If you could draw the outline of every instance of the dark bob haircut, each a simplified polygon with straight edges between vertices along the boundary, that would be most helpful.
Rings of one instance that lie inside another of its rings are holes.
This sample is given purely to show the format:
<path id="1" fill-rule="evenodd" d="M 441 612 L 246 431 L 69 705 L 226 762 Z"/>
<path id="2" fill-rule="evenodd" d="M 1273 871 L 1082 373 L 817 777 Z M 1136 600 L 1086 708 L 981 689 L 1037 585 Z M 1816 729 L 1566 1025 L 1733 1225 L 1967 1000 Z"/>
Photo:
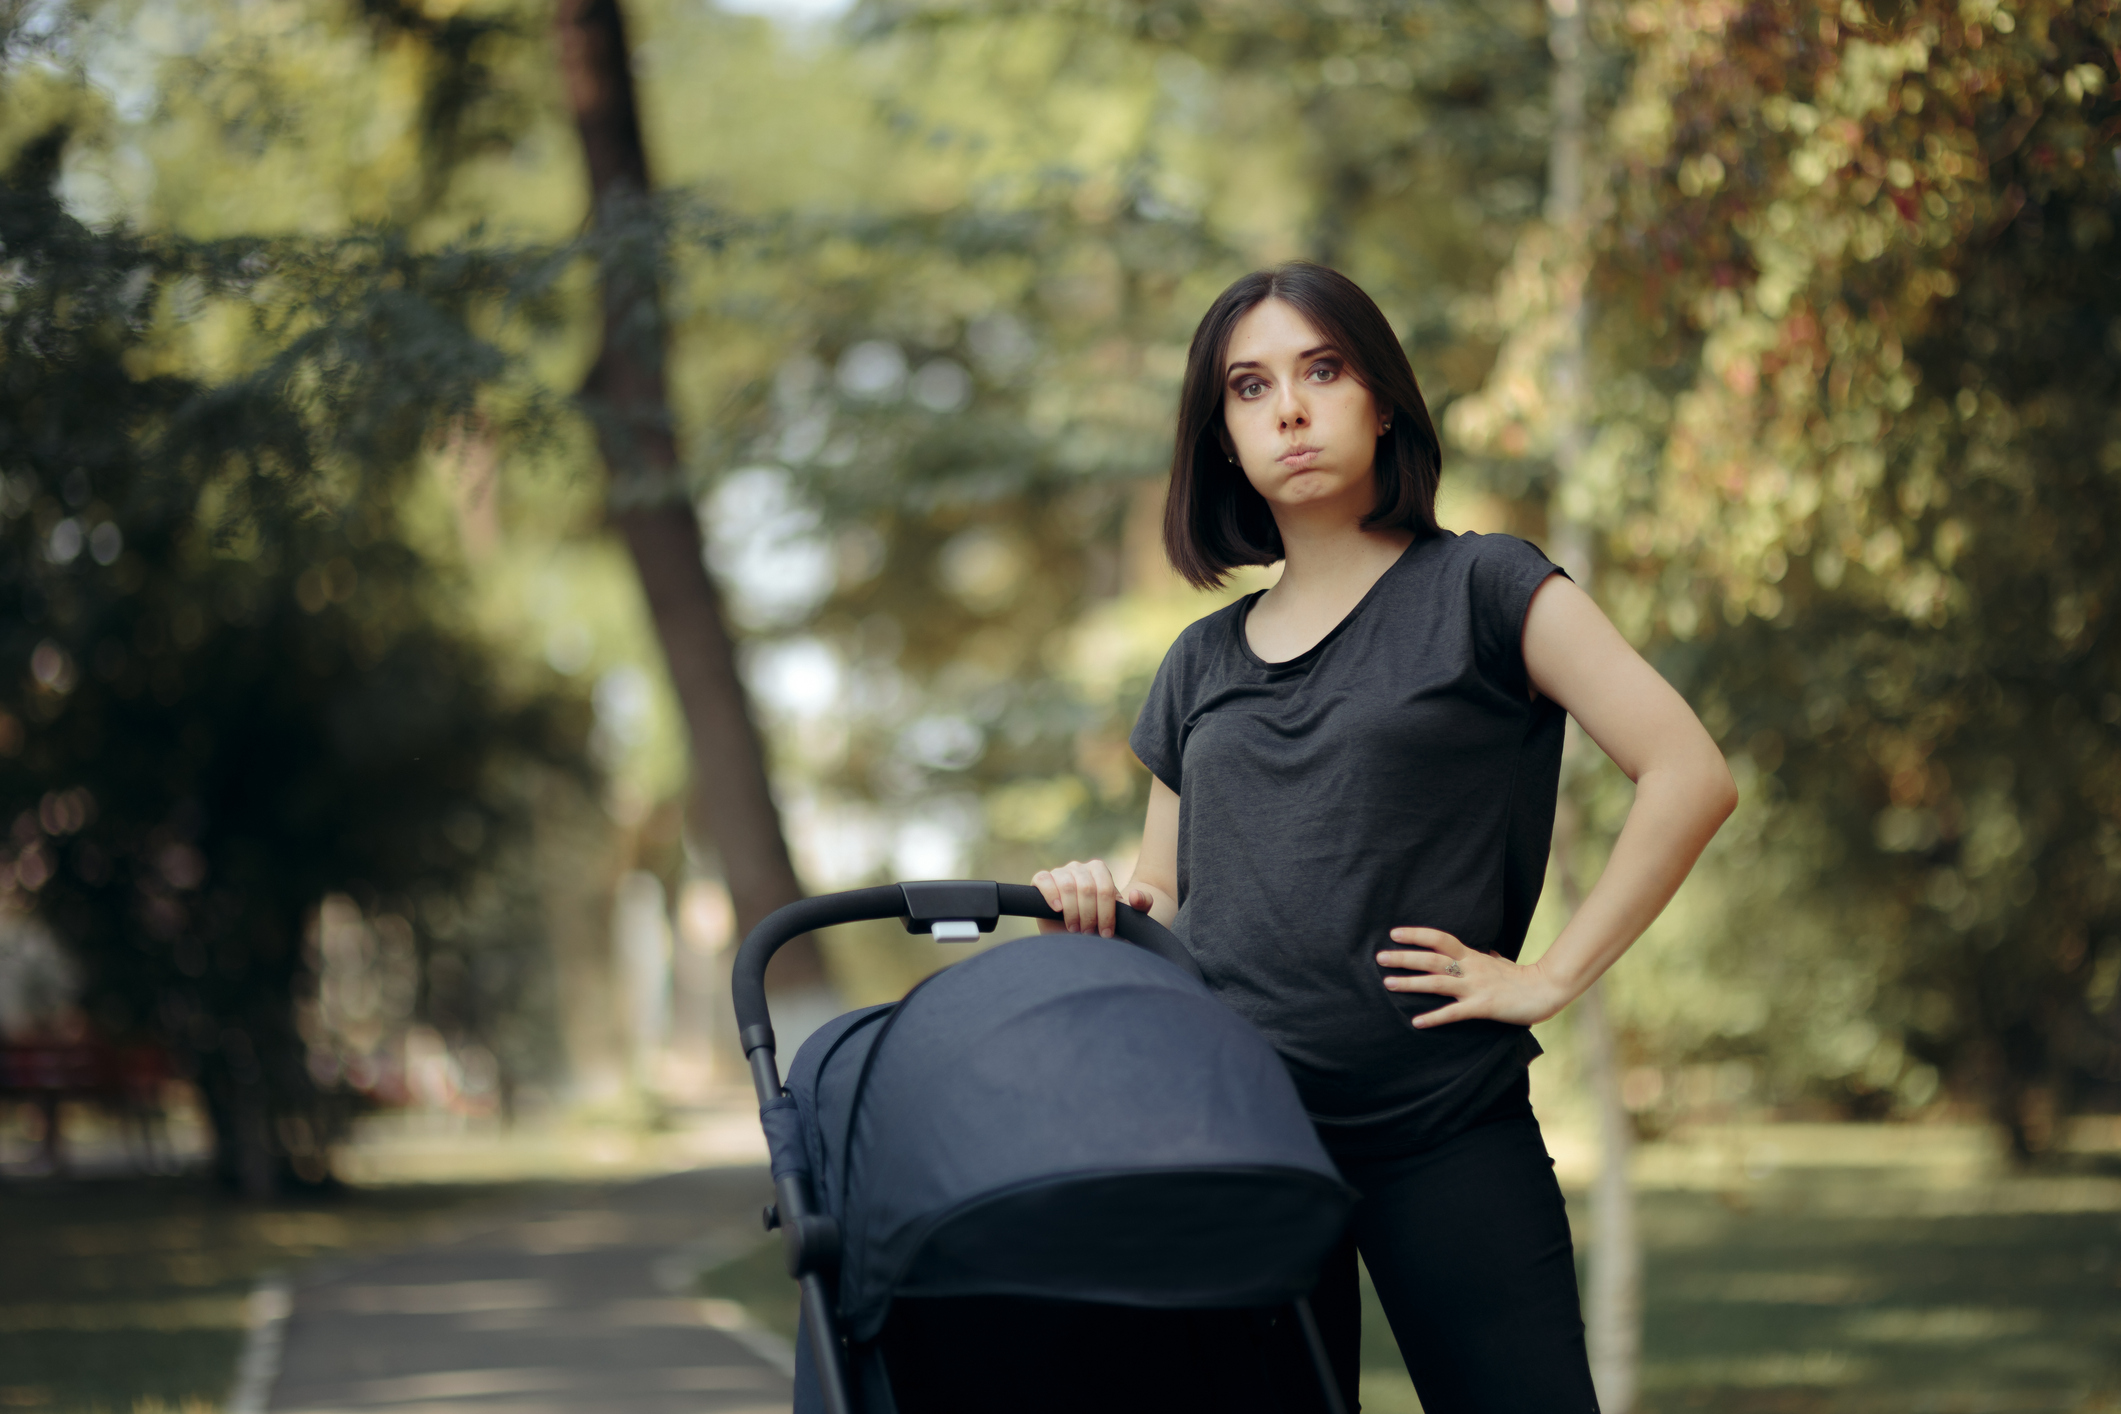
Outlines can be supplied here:
<path id="1" fill-rule="evenodd" d="M 1337 271 L 1309 262 L 1293 262 L 1247 275 L 1229 286 L 1205 313 L 1192 339 L 1183 381 L 1163 531 L 1166 553 L 1176 570 L 1197 588 L 1215 588 L 1238 566 L 1272 564 L 1283 557 L 1282 539 L 1267 502 L 1228 457 L 1223 416 L 1224 362 L 1234 325 L 1267 299 L 1282 299 L 1304 316 L 1346 360 L 1348 372 L 1369 390 L 1391 425 L 1377 447 L 1375 466 L 1376 501 L 1362 528 L 1408 529 L 1418 538 L 1438 534 L 1435 503 L 1441 467 L 1440 442 L 1404 350 L 1381 311 L 1360 287 Z"/>

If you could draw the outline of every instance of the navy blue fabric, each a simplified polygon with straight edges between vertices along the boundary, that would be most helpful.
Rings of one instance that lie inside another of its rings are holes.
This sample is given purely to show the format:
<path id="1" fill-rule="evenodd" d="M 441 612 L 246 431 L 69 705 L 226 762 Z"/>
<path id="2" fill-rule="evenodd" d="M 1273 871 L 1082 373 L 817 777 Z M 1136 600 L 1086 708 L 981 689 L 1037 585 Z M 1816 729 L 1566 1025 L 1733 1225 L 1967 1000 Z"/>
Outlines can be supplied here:
<path id="1" fill-rule="evenodd" d="M 788 1085 L 810 1131 L 815 1199 L 843 1228 L 840 1310 L 852 1341 L 871 1341 L 929 1241 L 1007 1198 L 1033 1195 L 1015 1210 L 1083 1228 L 1083 1240 L 1143 1253 L 1119 1282 L 1056 1269 L 1038 1255 L 1066 1248 L 1064 1234 L 1041 1230 L 1018 1268 L 989 1245 L 968 1281 L 1056 1299 L 1237 1306 L 1292 1299 L 1307 1290 L 1343 1227 L 1351 1198 L 1319 1141 L 1281 1061 L 1258 1033 L 1179 969 L 1122 941 L 1067 935 L 1008 942 L 935 975 L 896 1007 L 842 1017 L 809 1039 L 791 1067 Z M 1241 1273 L 1225 1263 L 1217 1287 L 1180 1268 L 1215 1243 L 1258 1254 Z M 952 1292 L 951 1273 L 926 1260 L 919 1271 L 924 1293 Z M 1163 1220 L 1191 1203 L 1190 1222 Z"/>
<path id="2" fill-rule="evenodd" d="M 814 1187 L 813 1199 L 828 1213 L 837 1210 L 831 1196 L 840 1190 L 828 1177 L 836 1171 L 828 1157 L 825 1136 L 815 1120 L 815 1095 L 823 1066 L 843 1060 L 858 1067 L 882 1024 L 897 1007 L 891 1002 L 860 1009 L 838 1016 L 811 1034 L 790 1064 L 784 1083 L 804 1117 L 804 1139 L 809 1155 Z"/>
<path id="3" fill-rule="evenodd" d="M 771 1173 L 776 1180 L 791 1172 L 808 1172 L 811 1167 L 802 1121 L 794 1101 L 784 1096 L 761 1107 L 760 1120 L 768 1142 Z"/>

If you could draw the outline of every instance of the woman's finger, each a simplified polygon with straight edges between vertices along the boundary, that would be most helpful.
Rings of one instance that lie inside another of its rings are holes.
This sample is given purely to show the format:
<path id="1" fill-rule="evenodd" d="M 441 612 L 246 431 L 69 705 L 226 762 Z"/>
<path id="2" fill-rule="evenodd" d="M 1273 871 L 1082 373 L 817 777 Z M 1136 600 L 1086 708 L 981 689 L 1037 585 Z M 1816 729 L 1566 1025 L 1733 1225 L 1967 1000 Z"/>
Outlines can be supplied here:
<path id="1" fill-rule="evenodd" d="M 1071 878 L 1075 887 L 1073 916 L 1071 922 L 1071 931 L 1086 933 L 1095 932 L 1098 907 L 1098 889 L 1094 874 L 1089 865 L 1075 860 L 1070 867 Z"/>
<path id="2" fill-rule="evenodd" d="M 1410 944 L 1445 953 L 1453 957 L 1460 957 L 1472 952 L 1456 936 L 1438 929 L 1414 926 L 1392 928 L 1390 938 L 1395 942 Z"/>
<path id="3" fill-rule="evenodd" d="M 1065 931 L 1067 926 L 1068 898 L 1069 887 L 1066 866 L 1060 866 L 1048 871 L 1048 877 L 1053 884 L 1048 901 L 1060 916 L 1058 926 Z"/>
<path id="4" fill-rule="evenodd" d="M 1381 966 L 1403 968 L 1428 972 L 1445 972 L 1457 964 L 1457 960 L 1441 952 L 1430 950 L 1390 950 L 1377 953 L 1376 960 Z"/>
<path id="5" fill-rule="evenodd" d="M 1107 865 L 1100 859 L 1093 859 L 1087 866 L 1093 880 L 1096 899 L 1096 931 L 1106 939 L 1114 936 L 1116 920 L 1115 907 L 1117 899 L 1118 887 Z"/>
<path id="6" fill-rule="evenodd" d="M 1078 876 L 1079 862 L 1071 860 L 1068 865 L 1054 872 L 1061 896 L 1059 907 L 1062 913 L 1064 930 L 1071 932 L 1083 931 L 1081 924 L 1083 912 L 1081 897 L 1081 883 Z"/>
<path id="7" fill-rule="evenodd" d="M 1453 1003 L 1413 1018 L 1412 1025 L 1418 1029 L 1427 1029 L 1462 1020 L 1476 1018 L 1482 1014 L 1475 1003 L 1469 999 L 1461 999 Z"/>
<path id="8" fill-rule="evenodd" d="M 1034 874 L 1030 882 L 1037 889 L 1048 907 L 1060 911 L 1060 898 L 1052 870 L 1041 870 Z M 1036 922 L 1040 933 L 1051 933 L 1063 930 L 1063 923 L 1057 920 L 1041 919 Z"/>
<path id="9" fill-rule="evenodd" d="M 1469 979 L 1438 973 L 1424 973 L 1411 976 L 1393 976 L 1383 979 L 1386 989 L 1401 993 L 1428 993 L 1461 996 L 1467 992 L 1471 984 Z"/>

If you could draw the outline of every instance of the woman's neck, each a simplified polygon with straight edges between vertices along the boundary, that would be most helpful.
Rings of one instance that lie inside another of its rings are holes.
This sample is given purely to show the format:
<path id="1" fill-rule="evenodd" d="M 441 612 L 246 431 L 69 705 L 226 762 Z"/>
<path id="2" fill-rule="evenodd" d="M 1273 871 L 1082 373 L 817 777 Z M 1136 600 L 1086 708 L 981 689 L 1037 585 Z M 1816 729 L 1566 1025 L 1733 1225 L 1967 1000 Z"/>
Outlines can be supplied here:
<path id="1" fill-rule="evenodd" d="M 1254 654 L 1268 663 L 1293 660 L 1314 646 L 1350 613 L 1413 541 L 1412 533 L 1402 530 L 1363 531 L 1358 522 L 1342 521 L 1338 529 L 1311 529 L 1281 521 L 1285 555 L 1283 575 L 1255 604 L 1245 620 L 1244 633 Z"/>
<path id="2" fill-rule="evenodd" d="M 1284 568 L 1269 597 L 1282 599 L 1287 607 L 1316 600 L 1332 603 L 1362 596 L 1413 541 L 1413 533 L 1402 529 L 1363 530 L 1359 523 L 1340 518 L 1329 521 L 1304 517 L 1278 518 L 1284 548 Z"/>

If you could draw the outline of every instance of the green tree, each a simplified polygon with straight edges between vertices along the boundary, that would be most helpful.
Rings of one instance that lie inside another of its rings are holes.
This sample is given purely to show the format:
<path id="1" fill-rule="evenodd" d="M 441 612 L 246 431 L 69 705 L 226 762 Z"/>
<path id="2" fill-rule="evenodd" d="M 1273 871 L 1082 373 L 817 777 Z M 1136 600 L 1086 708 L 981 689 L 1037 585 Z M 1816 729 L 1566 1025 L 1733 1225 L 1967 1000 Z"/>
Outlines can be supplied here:
<path id="1" fill-rule="evenodd" d="M 1628 91 L 1609 117 L 1594 266 L 1573 273 L 1541 251 L 1525 251 L 1496 311 L 1520 326 L 1484 396 L 1461 409 L 1453 430 L 1479 448 L 1538 456 L 1552 428 L 1522 392 L 1551 339 L 1557 288 L 1588 277 L 1593 296 L 1593 440 L 1567 510 L 1605 530 L 1609 569 L 1600 588 L 1628 629 L 1690 690 L 1753 781 L 1754 807 L 1723 847 L 1729 911 L 1715 955 L 1724 978 L 1759 990 L 1758 1016 L 1708 1047 L 1755 1054 L 1774 1036 L 1783 1092 L 1822 1091 L 1867 1114 L 1927 1099 L 1937 1074 L 1986 1104 L 2023 1154 L 2048 1144 L 2058 1108 L 2113 1099 L 2121 1074 L 2115 845 L 2121 699 L 2112 695 L 2117 387 L 2121 279 L 2115 10 L 2108 4 L 1694 5 L 1631 5 L 1604 37 L 1632 58 Z"/>
<path id="2" fill-rule="evenodd" d="M 1168 456 L 1169 414 L 1193 320 L 1219 287 L 1250 266 L 1299 252 L 1343 261 L 1376 293 L 1420 354 L 1433 399 L 1477 384 L 1488 355 L 1487 333 L 1460 330 L 1453 307 L 1490 280 L 1513 232 L 1535 209 L 1545 138 L 1544 10 L 1539 7 L 967 5 L 860 5 L 849 22 L 877 105 L 905 142 L 903 183 L 944 217 L 904 220 L 924 246 L 887 248 L 862 265 L 820 259 L 791 318 L 790 354 L 731 463 L 784 467 L 837 529 L 850 572 L 807 628 L 831 643 L 868 700 L 836 736 L 817 787 L 848 808 L 950 816 L 983 844 L 984 868 L 1011 874 L 1060 852 L 1109 852 L 1138 827 L 1144 781 L 1123 743 L 1153 659 L 1079 681 L 1069 662 L 1085 625 L 1154 553 L 1142 536 Z M 983 209 L 1017 221 L 1015 242 L 968 261 Z"/>
<path id="3" fill-rule="evenodd" d="M 87 1005 L 110 1034 L 160 1039 L 194 1078 L 213 1125 L 219 1173 L 249 1194 L 324 1177 L 348 1098 L 312 1075 L 297 1006 L 314 980 L 304 921 L 330 891 L 401 909 L 465 893 L 491 873 L 525 817 L 516 771 L 581 768 L 582 713 L 546 683 L 512 688 L 498 679 L 485 646 L 447 627 L 434 608 L 446 587 L 399 535 L 386 502 L 334 492 L 348 467 L 402 463 L 457 390 L 489 371 L 470 342 L 426 350 L 455 372 L 359 357 L 367 339 L 389 341 L 388 318 L 371 302 L 344 326 L 318 320 L 315 300 L 279 360 L 218 383 L 154 369 L 158 331 L 186 302 L 220 298 L 269 313 L 275 298 L 327 285 L 390 305 L 405 288 L 384 270 L 404 253 L 366 242 L 319 250 L 240 243 L 200 246 L 90 230 L 65 213 L 51 191 L 67 136 L 62 129 L 26 146 L 0 188 L 0 237 L 9 258 L 0 324 L 0 468 L 6 476 L 0 550 L 0 656 L 15 672 L 0 688 L 0 797 L 10 822 L 5 879 L 15 906 L 34 905 L 86 964 Z M 463 284 L 461 267 L 430 278 L 441 289 Z"/>

